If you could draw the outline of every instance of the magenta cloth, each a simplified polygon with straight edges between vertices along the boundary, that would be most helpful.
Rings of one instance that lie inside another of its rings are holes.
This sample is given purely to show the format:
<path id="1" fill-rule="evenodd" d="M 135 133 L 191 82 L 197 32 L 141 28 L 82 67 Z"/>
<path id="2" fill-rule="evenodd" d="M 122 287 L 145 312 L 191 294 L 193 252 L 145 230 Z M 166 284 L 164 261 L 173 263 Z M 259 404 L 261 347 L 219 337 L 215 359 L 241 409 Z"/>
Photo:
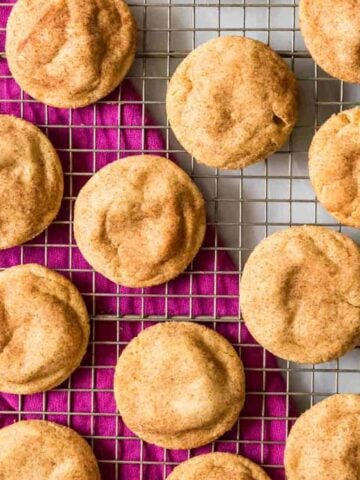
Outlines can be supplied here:
<path id="1" fill-rule="evenodd" d="M 22 247 L 0 252 L 0 267 L 4 268 L 23 263 L 37 262 L 59 271 L 72 278 L 86 300 L 92 319 L 92 339 L 87 356 L 70 381 L 48 393 L 29 396 L 0 395 L 0 428 L 20 419 L 43 418 L 71 426 L 90 440 L 99 461 L 104 480 L 125 479 L 161 480 L 172 470 L 173 464 L 188 459 L 188 452 L 168 451 L 140 442 L 123 424 L 117 415 L 112 392 L 113 375 L 118 353 L 142 328 L 152 324 L 147 318 L 198 317 L 209 318 L 204 323 L 213 328 L 212 319 L 226 317 L 237 318 L 239 313 L 239 276 L 226 251 L 214 254 L 215 233 L 209 229 L 204 246 L 194 262 L 192 282 L 188 271 L 166 286 L 145 289 L 141 298 L 139 290 L 117 287 L 92 270 L 81 255 L 73 240 L 71 220 L 74 198 L 92 173 L 120 156 L 145 152 L 164 154 L 165 146 L 160 129 L 141 128 L 153 122 L 143 108 L 131 85 L 127 82 L 103 102 L 87 108 L 72 111 L 49 108 L 35 102 L 21 102 L 21 91 L 11 77 L 5 59 L 0 60 L 0 112 L 20 116 L 40 126 L 47 134 L 59 152 L 65 172 L 65 197 L 60 214 L 47 232 Z M 247 380 L 247 401 L 238 423 L 231 432 L 215 443 L 215 450 L 241 453 L 259 463 L 270 466 L 267 470 L 274 480 L 283 479 L 283 452 L 287 429 L 285 385 L 274 358 L 257 345 L 244 326 L 232 319 L 216 324 L 216 329 L 233 343 L 238 350 L 241 343 L 241 356 L 246 368 Z M 1 27 L 5 26 L 10 7 L 2 6 L 0 10 Z M 211 450 L 211 445 L 192 452 L 193 455 Z M 4 33 L 1 31 L 1 48 L 4 49 Z M 137 321 L 121 318 L 132 315 Z M 216 291 L 216 302 L 212 299 Z"/>

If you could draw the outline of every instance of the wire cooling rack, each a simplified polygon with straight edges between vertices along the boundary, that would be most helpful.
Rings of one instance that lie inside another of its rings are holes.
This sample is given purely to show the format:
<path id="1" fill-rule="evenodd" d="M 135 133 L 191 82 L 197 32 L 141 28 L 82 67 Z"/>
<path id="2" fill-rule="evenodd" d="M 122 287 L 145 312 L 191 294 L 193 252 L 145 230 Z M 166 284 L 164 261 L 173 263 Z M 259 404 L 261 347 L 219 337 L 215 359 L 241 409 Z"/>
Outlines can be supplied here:
<path id="1" fill-rule="evenodd" d="M 109 97 L 84 110 L 59 112 L 36 103 L 18 88 L 7 69 L 4 52 L 0 64 L 0 113 L 12 113 L 34 122 L 47 133 L 61 156 L 65 172 L 66 190 L 61 214 L 47 232 L 21 248 L 0 253 L 0 268 L 35 260 L 68 275 L 80 289 L 88 305 L 92 323 L 92 334 L 88 353 L 82 365 L 69 381 L 53 391 L 30 397 L 3 395 L 0 399 L 0 427 L 24 418 L 44 418 L 66 424 L 76 429 L 90 441 L 98 458 L 104 479 L 165 479 L 175 464 L 201 451 L 224 450 L 243 453 L 264 465 L 273 479 L 284 478 L 281 453 L 290 426 L 296 415 L 295 410 L 301 411 L 328 395 L 337 392 L 359 392 L 360 365 L 358 349 L 337 361 L 316 366 L 279 362 L 279 366 L 269 361 L 264 350 L 242 334 L 238 296 L 220 288 L 218 280 L 223 275 L 231 276 L 239 284 L 242 267 L 252 249 L 265 236 L 290 225 L 316 223 L 340 230 L 359 241 L 359 232 L 339 225 L 318 205 L 308 179 L 307 154 L 309 143 L 316 128 L 333 113 L 357 103 L 360 96 L 359 88 L 345 84 L 329 77 L 315 65 L 304 46 L 298 26 L 298 2 L 289 0 L 196 0 L 132 0 L 130 6 L 138 21 L 139 32 L 138 55 L 128 77 L 140 98 L 124 99 L 121 88 Z M 83 261 L 75 245 L 72 231 L 73 203 L 80 188 L 92 174 L 107 162 L 130 153 L 121 140 L 124 131 L 131 128 L 139 130 L 142 137 L 140 150 L 146 151 L 146 133 L 151 130 L 162 133 L 165 146 L 156 152 L 174 158 L 192 175 L 207 199 L 211 237 L 201 251 L 214 254 L 213 266 L 206 271 L 195 262 L 183 277 L 188 285 L 187 293 L 177 291 L 176 282 L 156 289 L 132 290 L 118 288 L 109 282 L 105 288 L 91 268 Z M 258 350 L 258 365 L 247 366 L 249 408 L 243 412 L 233 431 L 211 446 L 195 452 L 176 453 L 148 447 L 125 428 L 116 413 L 112 392 L 113 368 L 124 345 L 143 328 L 163 319 L 198 320 L 221 332 L 231 340 L 244 359 L 249 348 Z M 263 41 L 279 52 L 297 75 L 301 92 L 301 110 L 297 126 L 288 144 L 270 159 L 241 171 L 224 172 L 198 165 L 177 143 L 167 123 L 164 100 L 167 82 L 177 65 L 189 51 L 210 38 L 227 34 L 243 35 Z M 142 113 L 142 126 L 122 125 L 122 109 L 129 103 L 140 106 Z M 0 50 L 4 50 L 6 20 L 14 1 L 0 2 Z M 282 399 L 285 408 L 275 414 L 268 411 L 266 402 L 272 396 Z M 235 267 L 219 271 L 217 257 L 226 254 L 231 256 Z M 284 381 L 277 384 L 276 394 L 268 391 L 268 381 L 274 373 L 280 373 Z M 268 422 L 276 422 L 277 434 L 269 439 L 266 432 Z M 205 275 L 210 286 L 204 291 L 196 287 L 198 278 Z M 243 434 L 247 423 L 255 426 L 256 432 L 247 438 Z M 113 120 L 104 123 L 102 113 L 111 108 Z M 269 448 L 281 446 L 279 457 L 269 454 Z M 251 410 L 252 399 L 260 399 L 260 410 Z M 118 139 L 107 142 L 109 131 Z M 146 110 L 151 113 L 153 120 L 147 120 Z M 229 308 L 218 308 L 224 301 Z"/>

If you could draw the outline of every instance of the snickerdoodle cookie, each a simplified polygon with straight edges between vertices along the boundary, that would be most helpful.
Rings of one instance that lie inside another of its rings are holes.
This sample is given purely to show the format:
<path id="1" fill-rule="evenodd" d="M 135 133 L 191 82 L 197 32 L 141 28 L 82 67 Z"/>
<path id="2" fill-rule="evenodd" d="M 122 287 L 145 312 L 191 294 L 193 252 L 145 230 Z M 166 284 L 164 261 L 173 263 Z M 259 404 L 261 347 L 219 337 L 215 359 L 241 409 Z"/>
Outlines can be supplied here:
<path id="1" fill-rule="evenodd" d="M 9 67 L 15 79 L 25 92 L 41 102 L 56 107 L 72 108 L 86 106 L 104 97 L 120 84 L 133 62 L 136 46 L 136 24 L 127 4 L 122 0 L 18 0 L 13 9 L 7 24 L 6 53 Z"/>
<path id="2" fill-rule="evenodd" d="M 288 480 L 358 480 L 360 473 L 359 467 L 360 445 L 360 395 L 340 394 L 331 396 L 317 404 L 300 416 L 291 430 L 287 441 L 285 455 L 285 467 Z"/>
<path id="3" fill-rule="evenodd" d="M 332 230 L 316 226 L 302 226 L 289 228 L 271 235 L 257 246 L 247 262 L 242 276 L 241 293 L 241 302 L 243 317 L 250 332 L 260 344 L 279 357 L 301 363 L 319 363 L 338 358 L 356 346 L 360 339 L 360 251 L 357 245 L 348 237 Z"/>
<path id="4" fill-rule="evenodd" d="M 0 115 L 0 249 L 4 249 L 22 244 L 36 236 L 49 226 L 59 211 L 63 194 L 63 174 L 61 164 L 56 152 L 47 137 L 35 126 L 19 118 L 7 115 Z"/>
<path id="5" fill-rule="evenodd" d="M 72 429 L 42 420 L 28 420 L 15 423 L 0 430 L 0 478 L 6 480 L 87 480 L 100 480 L 100 475 L 95 456 L 87 442 Z"/>
<path id="6" fill-rule="evenodd" d="M 150 443 L 172 449 L 183 449 L 194 448 L 211 442 L 230 430 L 236 421 L 244 403 L 245 391 L 245 382 L 243 365 L 235 350 L 227 340 L 211 329 L 193 323 L 179 322 L 158 324 L 145 330 L 132 340 L 120 356 L 116 369 L 114 387 L 116 403 L 125 424 L 141 438 Z"/>
<path id="7" fill-rule="evenodd" d="M 360 228 L 360 108 L 355 108 L 333 116 L 325 122 L 316 134 L 312 142 L 309 154 L 309 168 L 311 181 L 319 200 L 324 206 L 339 222 L 353 227 Z"/>
<path id="8" fill-rule="evenodd" d="M 86 351 L 89 335 L 89 320 L 85 305 L 79 292 L 70 281 L 58 273 L 36 264 L 28 264 L 10 268 L 0 273 L 0 391 L 12 393 L 27 394 L 48 390 L 62 383 L 79 365 Z"/>
<path id="9" fill-rule="evenodd" d="M 216 452 L 195 457 L 178 465 L 166 480 L 270 480 L 268 476 L 263 469 L 248 459 L 241 456 L 228 453 L 224 453 Z"/>
<path id="10" fill-rule="evenodd" d="M 199 250 L 204 238 L 206 223 L 206 217 L 204 200 L 199 190 L 186 173 L 172 162 L 165 158 L 146 155 L 139 155 L 116 161 L 104 168 L 91 178 L 80 192 L 75 207 L 74 227 L 76 240 L 81 252 L 94 269 L 116 283 L 130 287 L 145 287 L 163 283 L 177 276 L 185 270 Z"/>
<path id="11" fill-rule="evenodd" d="M 360 14 L 359 5 L 357 0 L 301 0 L 300 5 L 300 27 L 307 47 L 315 61 L 319 64 L 321 68 L 331 75 L 342 80 L 353 83 L 360 83 Z"/>
<path id="12" fill-rule="evenodd" d="M 202 45 L 189 54 L 176 70 L 169 84 L 166 103 L 168 116 L 176 137 L 186 150 L 200 162 L 212 167 L 231 169 L 238 169 L 263 159 L 280 148 L 288 138 L 296 122 L 297 110 L 297 89 L 295 77 L 286 64 L 273 50 L 261 42 L 247 38 L 230 36 L 213 39 Z"/>

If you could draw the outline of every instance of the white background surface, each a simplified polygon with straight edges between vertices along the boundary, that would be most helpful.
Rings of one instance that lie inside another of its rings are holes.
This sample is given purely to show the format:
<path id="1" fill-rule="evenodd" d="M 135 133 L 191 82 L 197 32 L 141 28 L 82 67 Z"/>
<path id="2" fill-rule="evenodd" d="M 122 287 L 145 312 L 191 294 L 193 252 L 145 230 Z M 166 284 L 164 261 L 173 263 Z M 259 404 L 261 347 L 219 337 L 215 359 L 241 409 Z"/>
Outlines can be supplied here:
<path id="1" fill-rule="evenodd" d="M 133 3 L 132 9 L 137 18 L 139 26 L 147 30 L 139 38 L 139 56 L 132 70 L 133 82 L 162 129 L 170 152 L 194 178 L 206 196 L 209 215 L 218 226 L 221 238 L 236 264 L 242 266 L 251 251 L 261 239 L 275 231 L 294 224 L 316 223 L 340 230 L 360 242 L 360 232 L 349 228 L 342 228 L 317 202 L 308 178 L 307 151 L 316 127 L 320 125 L 332 114 L 355 105 L 360 97 L 359 87 L 345 84 L 328 76 L 316 66 L 306 51 L 298 26 L 297 2 L 290 0 L 254 0 L 226 2 L 214 0 L 205 2 L 197 1 L 196 6 L 189 0 L 173 0 L 169 9 L 168 0 L 148 0 L 145 8 L 143 1 Z M 266 162 L 261 162 L 242 171 L 217 171 L 197 164 L 184 152 L 168 128 L 164 102 L 168 78 L 188 51 L 209 39 L 221 35 L 245 35 L 261 40 L 280 52 L 295 72 L 299 82 L 301 104 L 298 122 L 290 141 Z M 322 398 L 323 394 L 360 391 L 360 350 L 356 350 L 337 361 L 313 367 L 279 362 L 288 378 L 289 390 L 297 396 L 299 408 L 303 409 Z M 145 83 L 140 77 L 145 74 L 148 78 Z"/>

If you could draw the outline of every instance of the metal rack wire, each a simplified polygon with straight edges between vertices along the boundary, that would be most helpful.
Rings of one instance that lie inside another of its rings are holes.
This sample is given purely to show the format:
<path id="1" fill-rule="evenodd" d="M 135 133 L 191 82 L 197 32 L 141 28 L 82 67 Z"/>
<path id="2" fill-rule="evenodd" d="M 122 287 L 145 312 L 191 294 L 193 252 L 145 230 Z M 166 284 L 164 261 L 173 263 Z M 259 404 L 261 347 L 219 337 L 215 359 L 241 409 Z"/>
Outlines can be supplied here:
<path id="1" fill-rule="evenodd" d="M 88 304 L 93 326 L 89 352 L 81 367 L 66 384 L 53 391 L 32 397 L 0 397 L 0 426 L 25 418 L 45 418 L 69 425 L 87 437 L 93 446 L 101 467 L 104 479 L 165 479 L 175 464 L 198 452 L 173 452 L 150 448 L 125 428 L 116 413 L 110 380 L 114 366 L 123 346 L 143 328 L 159 320 L 197 320 L 209 325 L 227 336 L 244 358 L 248 349 L 258 349 L 260 363 L 246 368 L 248 377 L 257 379 L 248 388 L 248 398 L 261 398 L 261 411 L 245 411 L 232 432 L 208 448 L 243 453 L 264 464 L 274 479 L 284 478 L 282 459 L 269 456 L 268 448 L 275 444 L 284 445 L 288 429 L 295 416 L 295 404 L 300 411 L 327 395 L 337 392 L 356 391 L 360 374 L 359 349 L 338 361 L 314 367 L 280 362 L 278 367 L 270 362 L 262 348 L 243 335 L 238 295 L 219 289 L 218 279 L 223 276 L 235 278 L 238 286 L 242 267 L 252 249 L 265 236 L 289 225 L 315 223 L 342 230 L 359 241 L 359 232 L 338 225 L 318 204 L 308 181 L 307 162 L 308 144 L 315 130 L 330 114 L 357 103 L 360 93 L 358 87 L 346 85 L 329 77 L 317 67 L 305 49 L 298 27 L 298 0 L 131 0 L 130 6 L 138 21 L 139 41 L 137 58 L 128 78 L 140 95 L 139 99 L 125 100 L 121 88 L 109 97 L 82 111 L 62 111 L 60 116 L 51 108 L 39 105 L 18 89 L 6 67 L 4 53 L 0 62 L 0 113 L 12 113 L 34 122 L 48 134 L 60 154 L 65 169 L 66 189 L 62 213 L 47 232 L 25 246 L 0 255 L 0 267 L 36 260 L 69 276 L 78 285 Z M 141 130 L 141 151 L 146 151 L 146 135 L 149 130 L 160 131 L 164 139 L 164 148 L 155 152 L 175 158 L 192 176 L 206 196 L 212 235 L 201 251 L 213 253 L 213 266 L 207 271 L 195 262 L 185 275 L 189 293 L 178 292 L 174 283 L 155 289 L 137 291 L 119 288 L 109 283 L 105 289 L 99 287 L 98 276 L 81 258 L 75 244 L 72 231 L 73 203 L 82 184 L 105 163 L 114 160 L 121 154 L 135 153 L 121 146 L 124 130 Z M 167 82 L 177 65 L 192 48 L 212 37 L 229 34 L 244 35 L 261 40 L 280 52 L 297 75 L 301 91 L 302 103 L 299 121 L 289 143 L 269 160 L 241 171 L 225 172 L 200 166 L 186 154 L 176 141 L 167 122 L 164 101 Z M 142 108 L 142 126 L 122 125 L 122 110 L 129 102 Z M 0 50 L 4 50 L 6 19 L 15 0 L 0 3 Z M 266 400 L 272 396 L 285 398 L 285 410 L 274 416 L 268 413 Z M 267 391 L 269 375 L 281 372 L 283 381 L 274 393 Z M 246 422 L 257 422 L 258 432 L 253 438 L 243 438 Z M 205 275 L 212 278 L 211 291 L 196 288 L 197 279 Z M 218 256 L 231 255 L 234 268 L 218 269 Z M 277 421 L 280 434 L 270 439 L 266 436 L 267 422 Z M 99 144 L 99 137 L 110 131 L 116 134 L 117 142 Z M 113 109 L 112 123 L 101 122 L 104 109 Z M 218 305 L 226 300 L 232 314 L 224 314 Z M 150 310 L 149 301 L 158 301 L 158 311 Z M 150 111 L 154 120 L 146 121 L 146 110 Z"/>

